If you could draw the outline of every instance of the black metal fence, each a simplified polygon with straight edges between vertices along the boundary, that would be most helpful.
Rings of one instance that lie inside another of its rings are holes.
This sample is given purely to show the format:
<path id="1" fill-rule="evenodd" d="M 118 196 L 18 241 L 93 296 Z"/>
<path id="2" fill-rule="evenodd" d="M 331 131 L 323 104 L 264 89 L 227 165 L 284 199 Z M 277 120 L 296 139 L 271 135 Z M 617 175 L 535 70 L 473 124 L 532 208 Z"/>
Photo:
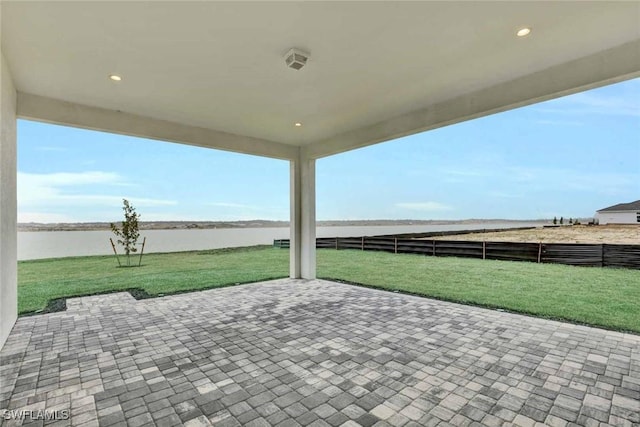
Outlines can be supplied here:
<path id="1" fill-rule="evenodd" d="M 395 253 L 421 254 L 431 256 L 446 256 L 501 260 L 524 261 L 542 263 L 552 263 L 581 266 L 614 267 L 640 269 L 640 245 L 596 244 L 533 243 L 464 241 L 430 240 L 413 239 L 386 236 L 370 237 L 316 238 L 316 248 L 341 249 L 352 249 L 368 251 L 381 251 Z M 274 240 L 274 247 L 289 248 L 289 239 Z"/>

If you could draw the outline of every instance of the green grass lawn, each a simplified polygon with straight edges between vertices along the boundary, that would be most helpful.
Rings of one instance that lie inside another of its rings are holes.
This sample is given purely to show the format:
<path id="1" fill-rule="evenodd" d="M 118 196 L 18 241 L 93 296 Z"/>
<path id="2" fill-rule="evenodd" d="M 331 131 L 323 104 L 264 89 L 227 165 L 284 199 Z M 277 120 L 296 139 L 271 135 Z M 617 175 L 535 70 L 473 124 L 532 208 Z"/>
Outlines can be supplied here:
<path id="1" fill-rule="evenodd" d="M 640 332 L 640 271 L 634 270 L 583 267 L 517 262 L 435 257 L 350 250 L 317 250 L 318 277 L 348 281 L 374 287 L 407 292 L 446 300 L 499 308 L 550 318 L 562 319 L 620 330 Z M 42 309 L 49 299 L 133 288 L 140 288 L 152 295 L 173 293 L 284 277 L 288 276 L 288 250 L 265 247 L 145 255 L 141 268 L 116 268 L 115 258 L 109 256 L 70 258 L 19 262 L 19 312 L 26 313 Z"/>
<path id="2" fill-rule="evenodd" d="M 95 256 L 23 261 L 18 263 L 18 309 L 20 313 L 32 312 L 44 308 L 50 299 L 68 296 L 84 295 L 135 288 L 142 289 L 151 295 L 166 294 L 286 277 L 289 273 L 288 262 L 289 258 L 288 251 L 275 249 L 268 247 L 250 247 L 244 248 L 143 255 L 142 267 L 118 268 L 115 256 Z"/>
<path id="3" fill-rule="evenodd" d="M 355 282 L 375 287 L 412 293 L 446 300 L 509 310 L 544 317 L 589 324 L 613 329 L 640 332 L 640 270 L 566 266 L 565 265 L 443 257 L 435 257 L 377 252 L 318 250 L 318 276 Z"/>

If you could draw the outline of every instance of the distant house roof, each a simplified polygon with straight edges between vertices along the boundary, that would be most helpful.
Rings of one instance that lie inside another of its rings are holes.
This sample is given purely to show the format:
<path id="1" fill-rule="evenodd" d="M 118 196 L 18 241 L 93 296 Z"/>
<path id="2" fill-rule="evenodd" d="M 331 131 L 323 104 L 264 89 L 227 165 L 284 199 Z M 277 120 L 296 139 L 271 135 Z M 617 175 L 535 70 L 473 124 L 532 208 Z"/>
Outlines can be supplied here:
<path id="1" fill-rule="evenodd" d="M 635 211 L 640 210 L 640 200 L 638 200 L 633 202 L 627 203 L 622 203 L 605 208 L 597 211 L 597 212 L 614 211 Z"/>

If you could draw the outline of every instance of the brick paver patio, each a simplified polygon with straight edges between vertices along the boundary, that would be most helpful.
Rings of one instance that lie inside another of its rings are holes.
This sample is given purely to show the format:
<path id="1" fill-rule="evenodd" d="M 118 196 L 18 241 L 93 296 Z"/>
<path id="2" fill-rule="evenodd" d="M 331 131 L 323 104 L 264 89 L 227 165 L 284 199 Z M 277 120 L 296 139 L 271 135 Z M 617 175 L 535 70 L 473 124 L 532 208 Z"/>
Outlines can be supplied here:
<path id="1" fill-rule="evenodd" d="M 640 422 L 640 336 L 636 336 L 324 281 L 297 281 L 287 279 L 161 298 L 136 301 L 127 293 L 71 299 L 66 312 L 20 318 L 1 353 L 1 409 L 68 410 L 71 418 L 50 425 L 111 426 L 173 425 L 260 426 L 395 426 L 538 425 L 637 426 Z M 18 425 L 21 421 L 2 419 L 4 425 Z"/>

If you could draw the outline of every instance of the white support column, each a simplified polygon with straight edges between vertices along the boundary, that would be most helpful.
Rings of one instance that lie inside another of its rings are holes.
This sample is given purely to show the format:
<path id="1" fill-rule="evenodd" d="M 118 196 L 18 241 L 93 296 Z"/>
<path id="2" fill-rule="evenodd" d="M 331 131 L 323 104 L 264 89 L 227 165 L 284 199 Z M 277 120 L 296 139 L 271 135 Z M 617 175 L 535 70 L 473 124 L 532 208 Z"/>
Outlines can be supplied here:
<path id="1" fill-rule="evenodd" d="M 16 129 L 16 92 L 6 60 L 0 50 L 0 349 L 4 345 L 17 318 L 17 216 Z"/>
<path id="2" fill-rule="evenodd" d="M 299 155 L 297 159 L 290 161 L 290 278 L 314 279 L 316 275 L 316 249 L 315 245 L 316 239 L 315 196 L 315 159 L 310 159 Z"/>

